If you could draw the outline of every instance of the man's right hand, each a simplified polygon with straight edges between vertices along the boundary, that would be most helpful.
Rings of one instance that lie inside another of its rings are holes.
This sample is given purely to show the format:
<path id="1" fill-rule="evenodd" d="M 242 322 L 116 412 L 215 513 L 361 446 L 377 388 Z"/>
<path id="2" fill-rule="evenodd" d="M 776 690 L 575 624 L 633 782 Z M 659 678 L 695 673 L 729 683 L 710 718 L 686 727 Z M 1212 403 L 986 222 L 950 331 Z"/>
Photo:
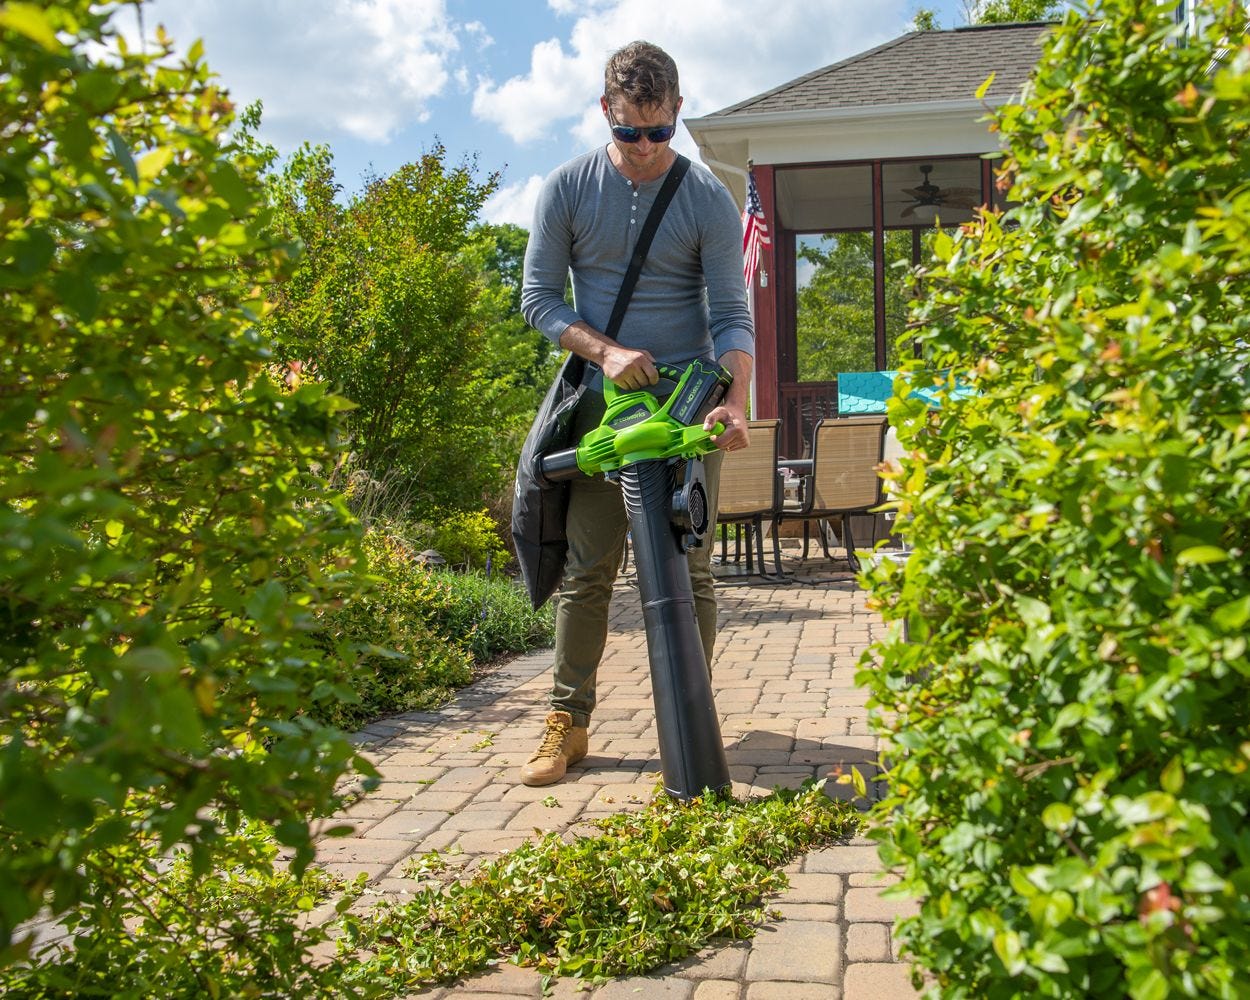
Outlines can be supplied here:
<path id="1" fill-rule="evenodd" d="M 625 391 L 634 391 L 657 383 L 660 378 L 650 351 L 627 348 L 608 338 L 582 321 L 577 321 L 566 328 L 559 341 L 560 346 L 599 366 L 606 378 Z"/>
<path id="2" fill-rule="evenodd" d="M 617 345 L 605 350 L 601 366 L 604 376 L 610 380 L 621 390 L 634 391 L 658 383 L 659 377 L 652 354 L 645 350 L 634 350 Z"/>

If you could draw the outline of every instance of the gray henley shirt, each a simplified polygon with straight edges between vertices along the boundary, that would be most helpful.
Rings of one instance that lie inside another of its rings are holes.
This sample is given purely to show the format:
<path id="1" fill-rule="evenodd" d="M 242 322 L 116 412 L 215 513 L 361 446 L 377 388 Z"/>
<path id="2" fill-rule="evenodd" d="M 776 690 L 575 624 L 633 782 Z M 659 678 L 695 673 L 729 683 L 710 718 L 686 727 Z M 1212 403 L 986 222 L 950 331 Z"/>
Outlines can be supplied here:
<path id="1" fill-rule="evenodd" d="M 695 358 L 716 359 L 733 349 L 753 355 L 754 335 L 743 276 L 740 216 L 727 190 L 710 172 L 693 163 L 669 205 L 655 236 L 616 340 L 624 346 L 649 350 L 658 361 L 681 365 Z M 521 307 L 525 321 L 557 344 L 566 327 L 581 319 L 600 332 L 605 330 L 637 239 L 664 178 L 634 186 L 612 164 L 605 146 L 566 162 L 547 177 L 540 192 L 525 257 Z M 575 308 L 564 302 L 566 277 L 572 269 Z"/>

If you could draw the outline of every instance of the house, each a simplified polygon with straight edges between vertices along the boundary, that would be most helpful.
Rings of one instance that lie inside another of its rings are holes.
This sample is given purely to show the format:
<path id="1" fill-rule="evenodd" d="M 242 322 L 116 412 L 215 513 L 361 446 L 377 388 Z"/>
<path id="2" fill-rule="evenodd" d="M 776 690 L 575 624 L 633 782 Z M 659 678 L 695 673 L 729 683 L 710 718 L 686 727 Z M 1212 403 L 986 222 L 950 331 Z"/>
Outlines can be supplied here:
<path id="1" fill-rule="evenodd" d="M 991 155 L 1000 149 L 986 113 L 1017 96 L 1037 62 L 1044 22 L 913 32 L 704 117 L 685 120 L 705 163 L 743 204 L 749 167 L 753 173 L 772 239 L 751 288 L 758 340 L 753 415 L 783 419 L 782 452 L 799 458 L 816 419 L 837 413 L 837 372 L 892 368 L 906 314 L 905 264 L 919 263 L 939 221 L 944 226 L 971 220 L 977 205 L 992 205 L 1002 196 L 995 189 Z"/>

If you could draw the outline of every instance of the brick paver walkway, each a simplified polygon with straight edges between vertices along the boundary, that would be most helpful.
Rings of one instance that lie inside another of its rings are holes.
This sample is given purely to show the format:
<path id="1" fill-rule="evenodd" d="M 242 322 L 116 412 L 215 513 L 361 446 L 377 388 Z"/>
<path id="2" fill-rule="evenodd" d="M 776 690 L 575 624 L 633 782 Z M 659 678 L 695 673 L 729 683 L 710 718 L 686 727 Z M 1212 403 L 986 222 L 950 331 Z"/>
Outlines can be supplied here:
<path id="1" fill-rule="evenodd" d="M 599 704 L 590 729 L 590 754 L 557 785 L 531 789 L 518 784 L 517 771 L 537 743 L 548 702 L 550 653 L 526 656 L 461 692 L 456 701 L 441 712 L 405 715 L 372 725 L 359 735 L 383 777 L 381 787 L 346 813 L 357 826 L 355 837 L 325 841 L 317 860 L 345 875 L 366 871 L 376 892 L 400 895 L 413 884 L 400 876 L 407 858 L 433 849 L 462 851 L 471 860 L 514 848 L 539 830 L 567 831 L 596 816 L 643 807 L 655 788 L 659 767 L 644 634 L 636 589 L 625 581 L 614 592 L 609 643 L 599 674 Z M 864 767 L 876 758 L 876 743 L 867 726 L 863 692 L 853 686 L 858 657 L 883 627 L 849 574 L 826 574 L 820 582 L 725 586 L 720 593 L 721 627 L 713 671 L 716 699 L 736 793 L 763 793 L 854 764 Z M 804 856 L 788 869 L 791 888 L 774 902 L 780 917 L 766 923 L 752 940 L 710 947 L 649 977 L 621 978 L 592 990 L 576 980 L 560 980 L 550 995 L 613 998 L 664 997 L 699 1000 L 890 1000 L 913 997 L 905 965 L 896 964 L 889 930 L 902 905 L 879 897 L 883 878 L 872 843 L 857 839 Z M 543 993 L 538 973 L 506 964 L 452 986 L 424 991 L 418 996 L 538 997 Z"/>

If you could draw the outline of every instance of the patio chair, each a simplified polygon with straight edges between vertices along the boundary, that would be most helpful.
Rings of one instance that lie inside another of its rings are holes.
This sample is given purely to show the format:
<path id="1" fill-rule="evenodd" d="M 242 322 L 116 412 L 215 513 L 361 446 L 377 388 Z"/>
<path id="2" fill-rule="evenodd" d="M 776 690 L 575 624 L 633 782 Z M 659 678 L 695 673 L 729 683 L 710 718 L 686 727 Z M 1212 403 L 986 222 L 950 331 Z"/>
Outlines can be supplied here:
<path id="1" fill-rule="evenodd" d="M 859 570 L 859 562 L 855 555 L 851 521 L 852 515 L 865 515 L 883 503 L 883 483 L 876 469 L 882 460 L 887 427 L 885 417 L 823 418 L 813 430 L 812 469 L 804 484 L 802 505 L 796 510 L 781 509 L 774 519 L 774 535 L 783 520 L 804 520 L 803 560 L 807 558 L 810 535 L 810 523 L 814 520 L 820 523 L 820 536 L 826 558 L 831 558 L 823 522 L 830 517 L 840 515 L 842 519 L 842 533 L 849 563 L 854 570 Z"/>
<path id="2" fill-rule="evenodd" d="M 747 570 L 748 575 L 754 573 L 753 556 L 758 559 L 759 573 L 766 576 L 763 546 L 764 523 L 772 524 L 776 515 L 782 508 L 782 480 L 777 466 L 780 423 L 778 419 L 748 421 L 749 447 L 724 454 L 719 486 L 717 523 L 721 529 L 721 562 L 727 562 L 727 527 L 732 524 L 745 530 Z M 779 549 L 775 532 L 773 537 L 774 559 L 779 576 L 781 572 Z M 740 554 L 736 548 L 735 560 Z"/>

